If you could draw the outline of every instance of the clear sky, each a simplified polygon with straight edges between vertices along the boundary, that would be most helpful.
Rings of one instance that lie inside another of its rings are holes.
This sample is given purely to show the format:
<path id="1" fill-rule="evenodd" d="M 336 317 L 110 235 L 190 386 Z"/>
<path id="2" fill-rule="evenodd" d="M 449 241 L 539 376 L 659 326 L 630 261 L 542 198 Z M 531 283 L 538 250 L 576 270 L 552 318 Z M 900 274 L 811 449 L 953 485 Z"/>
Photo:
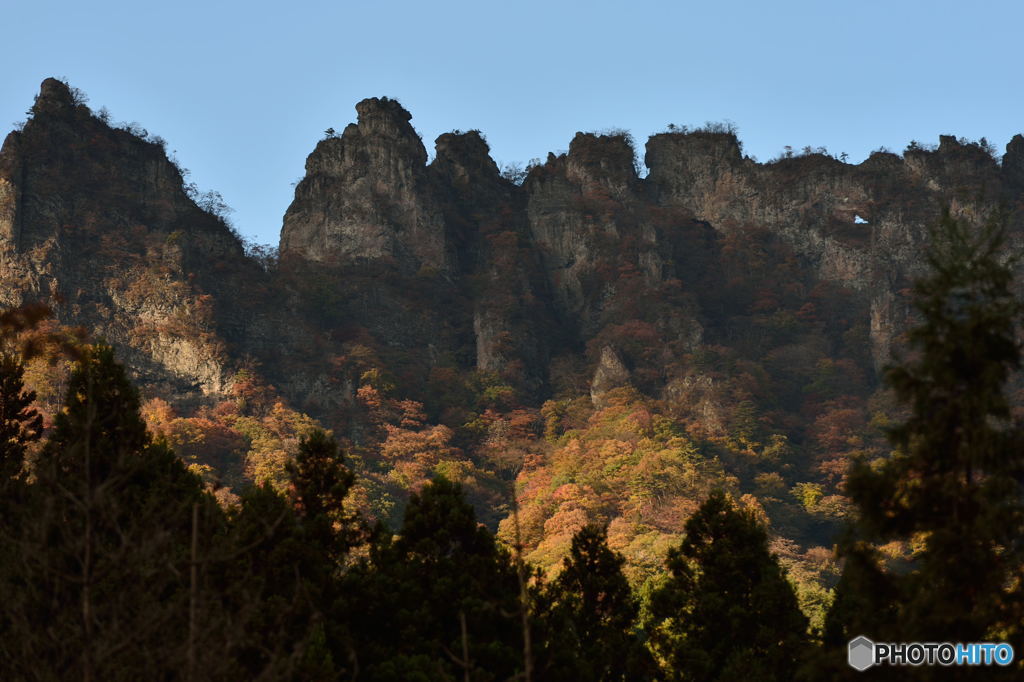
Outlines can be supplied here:
<path id="1" fill-rule="evenodd" d="M 746 152 L 764 162 L 788 146 L 824 146 L 857 162 L 882 145 L 899 152 L 912 139 L 933 143 L 943 134 L 989 139 L 1002 151 L 1013 134 L 1024 131 L 1024 53 L 1021 48 L 1022 0 L 825 0 L 625 2 L 538 0 L 294 2 L 0 0 L 4 55 L 0 76 L 0 127 L 21 120 L 45 76 L 63 77 L 89 95 L 91 107 L 108 106 L 115 121 L 135 121 L 166 140 L 202 190 L 217 189 L 235 210 L 234 223 L 243 234 L 276 245 L 283 215 L 309 152 L 328 126 L 339 130 L 355 119 L 354 104 L 365 97 L 387 95 L 402 101 L 431 154 L 435 137 L 452 129 L 481 129 L 499 162 L 522 162 L 567 148 L 575 132 L 625 127 L 641 142 L 667 126 L 729 120 L 737 124 Z"/>

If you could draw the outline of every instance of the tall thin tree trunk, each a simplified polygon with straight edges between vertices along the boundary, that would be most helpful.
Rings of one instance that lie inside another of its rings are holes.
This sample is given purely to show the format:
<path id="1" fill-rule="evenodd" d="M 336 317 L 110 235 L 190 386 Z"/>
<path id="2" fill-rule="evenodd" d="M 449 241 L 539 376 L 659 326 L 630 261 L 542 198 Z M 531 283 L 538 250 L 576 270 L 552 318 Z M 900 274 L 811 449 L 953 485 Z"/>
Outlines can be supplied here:
<path id="1" fill-rule="evenodd" d="M 464 671 L 464 682 L 471 682 L 470 671 L 470 665 L 467 628 L 465 612 L 460 609 L 459 614 L 462 644 L 462 656 Z"/>
<path id="2" fill-rule="evenodd" d="M 85 470 L 85 508 L 84 553 L 82 567 L 82 590 L 81 605 L 84 635 L 83 660 L 83 682 L 93 682 L 93 642 L 91 596 L 94 531 L 93 526 L 93 496 L 90 439 L 95 408 L 93 398 L 92 374 L 89 374 L 87 388 L 89 401 L 86 412 L 87 416 L 83 448 L 83 455 Z"/>
<path id="3" fill-rule="evenodd" d="M 533 667 L 531 638 L 529 618 L 529 603 L 525 569 L 522 556 L 522 545 L 519 520 L 518 501 L 513 480 L 512 500 L 515 538 L 515 560 L 520 592 L 520 606 L 523 642 L 524 676 L 525 682 L 532 682 Z"/>
<path id="4" fill-rule="evenodd" d="M 192 527 L 190 573 L 189 616 L 187 653 L 188 681 L 193 682 L 196 678 L 196 657 L 195 653 L 197 608 L 198 596 L 198 538 L 199 504 L 194 502 L 192 512 Z"/>
<path id="5" fill-rule="evenodd" d="M 84 631 L 83 664 L 83 682 L 92 682 L 92 625 L 91 602 L 92 544 L 93 540 L 92 535 L 91 502 L 87 496 L 86 507 L 85 542 L 82 575 L 83 582 L 81 604 Z"/>

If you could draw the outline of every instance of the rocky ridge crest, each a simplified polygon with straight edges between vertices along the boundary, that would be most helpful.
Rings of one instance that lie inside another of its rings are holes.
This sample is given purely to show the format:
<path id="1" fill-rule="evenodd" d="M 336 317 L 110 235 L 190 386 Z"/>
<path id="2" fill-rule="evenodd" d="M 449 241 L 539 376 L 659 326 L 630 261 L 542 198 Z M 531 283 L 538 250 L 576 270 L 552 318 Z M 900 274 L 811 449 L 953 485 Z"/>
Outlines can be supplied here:
<path id="1" fill-rule="evenodd" d="M 808 290 L 821 281 L 848 291 L 857 323 L 868 330 L 873 368 L 884 364 L 910 313 L 903 292 L 923 268 L 922 249 L 943 204 L 966 216 L 985 216 L 1000 200 L 1016 207 L 1010 222 L 1017 234 L 1021 226 L 1020 198 L 1024 187 L 1024 138 L 1014 137 L 1000 165 L 979 145 L 944 136 L 935 150 L 912 148 L 901 156 L 879 151 L 857 166 L 817 153 L 760 164 L 744 156 L 735 134 L 703 131 L 658 133 L 646 143 L 647 177 L 638 176 L 631 141 L 625 135 L 578 133 L 565 153 L 532 168 L 521 185 L 502 177 L 480 132 L 448 133 L 438 138 L 433 162 L 398 101 L 375 97 L 356 104 L 357 122 L 320 141 L 309 157 L 282 226 L 279 271 L 266 273 L 244 254 L 240 241 L 224 221 L 201 210 L 183 188 L 182 175 L 158 144 L 108 126 L 75 100 L 67 85 L 49 78 L 43 85 L 25 129 L 9 134 L 0 153 L 0 299 L 7 305 L 59 293 L 61 321 L 83 323 L 124 348 L 129 362 L 145 380 L 177 396 L 224 393 L 236 368 L 255 362 L 298 403 L 325 406 L 352 399 L 328 393 L 357 379 L 331 376 L 329 357 L 367 333 L 386 353 L 412 353 L 405 373 L 421 377 L 446 364 L 493 373 L 536 400 L 555 392 L 565 379 L 555 367 L 583 363 L 593 372 L 627 375 L 645 391 L 657 393 L 693 374 L 680 359 L 733 335 L 710 288 L 726 285 L 728 249 L 754 235 L 784 252 Z"/>

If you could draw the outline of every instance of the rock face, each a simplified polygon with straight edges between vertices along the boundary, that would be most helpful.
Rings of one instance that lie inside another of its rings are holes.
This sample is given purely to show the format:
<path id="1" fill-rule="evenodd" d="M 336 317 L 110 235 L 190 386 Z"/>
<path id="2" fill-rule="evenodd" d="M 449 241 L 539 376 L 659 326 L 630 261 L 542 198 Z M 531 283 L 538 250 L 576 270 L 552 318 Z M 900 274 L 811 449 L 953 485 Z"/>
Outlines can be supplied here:
<path id="1" fill-rule="evenodd" d="M 611 346 L 604 346 L 601 352 L 600 359 L 591 384 L 590 391 L 591 398 L 595 405 L 599 407 L 603 406 L 604 395 L 613 389 L 628 386 L 630 373 L 616 351 Z"/>
<path id="2" fill-rule="evenodd" d="M 420 139 L 410 124 L 411 115 L 393 100 L 372 97 L 357 104 L 358 123 L 347 126 L 342 135 L 322 140 L 307 160 L 305 177 L 296 188 L 296 197 L 285 216 L 280 248 L 282 255 L 320 262 L 395 261 L 411 273 L 423 267 L 445 272 L 449 265 L 443 220 L 440 208 L 430 188 L 425 168 L 426 152 Z"/>
<path id="3" fill-rule="evenodd" d="M 60 323 L 85 326 L 95 336 L 115 344 L 141 383 L 160 394 L 179 399 L 224 393 L 241 357 L 266 355 L 268 341 L 279 347 L 289 347 L 289 334 L 274 333 L 256 311 L 266 308 L 266 276 L 244 253 L 240 241 L 224 221 L 200 209 L 185 191 L 180 170 L 169 161 L 161 144 L 109 126 L 76 101 L 67 84 L 47 78 L 23 130 L 9 133 L 0 152 L 0 300 L 6 307 L 41 298 L 53 302 Z M 291 330 L 292 341 L 303 329 L 295 321 L 276 326 Z"/>
<path id="4" fill-rule="evenodd" d="M 624 136 L 599 136 L 577 133 L 566 156 L 560 157 L 549 156 L 548 163 L 531 174 L 524 185 L 527 195 L 527 217 L 532 238 L 543 255 L 550 280 L 553 284 L 556 305 L 564 318 L 574 319 L 586 335 L 594 333 L 599 322 L 602 298 L 608 293 L 590 285 L 593 275 L 602 267 L 614 267 L 627 261 L 640 272 L 649 283 L 661 282 L 664 248 L 660 254 L 655 230 L 643 221 L 640 183 L 633 164 L 633 150 Z"/>
<path id="5" fill-rule="evenodd" d="M 815 276 L 862 292 L 870 303 L 872 351 L 878 368 L 888 360 L 893 338 L 906 321 L 909 310 L 895 301 L 894 292 L 909 286 L 924 269 L 923 251 L 928 239 L 928 227 L 936 222 L 943 206 L 950 205 L 961 214 L 977 218 L 989 211 L 995 202 L 1020 195 L 1015 166 L 1024 143 L 1017 138 L 1009 144 L 1002 169 L 981 145 L 942 135 L 938 149 L 909 148 L 903 157 L 879 151 L 859 165 L 849 165 L 819 153 L 760 164 L 741 157 L 737 139 L 730 133 L 655 134 L 647 144 L 648 181 L 660 205 L 685 207 L 723 232 L 764 227 L 787 242 L 813 269 Z"/>
<path id="6" fill-rule="evenodd" d="M 486 372 L 499 374 L 533 394 L 543 389 L 549 343 L 541 330 L 551 325 L 542 266 L 529 238 L 522 190 L 501 176 L 479 132 L 444 134 L 437 139 L 435 160 L 428 166 L 422 142 L 409 123 L 411 116 L 393 100 L 372 98 L 357 104 L 358 123 L 347 126 L 342 136 L 323 139 L 307 160 L 307 176 L 297 185 L 295 200 L 286 212 L 281 238 L 281 260 L 297 271 L 328 273 L 344 296 L 335 318 L 367 329 L 396 349 L 422 352 L 419 372 L 427 373 L 447 356 Z M 352 305 L 369 297 L 372 305 Z M 426 306 L 422 297 L 433 296 Z"/>
<path id="7" fill-rule="evenodd" d="M 1002 169 L 1004 178 L 1009 190 L 1019 192 L 1024 191 L 1024 136 L 1017 134 L 1011 139 L 1006 148 L 1006 152 L 1003 158 Z"/>
<path id="8" fill-rule="evenodd" d="M 531 169 L 521 185 L 502 177 L 482 136 L 474 131 L 441 135 L 431 164 L 409 114 L 394 100 L 373 97 L 356 105 L 357 121 L 315 146 L 282 225 L 280 269 L 268 273 L 247 255 L 227 224 L 196 206 L 160 145 L 109 126 L 76 101 L 65 83 L 45 80 L 24 130 L 9 134 L 0 153 L 0 300 L 6 305 L 59 293 L 61 321 L 86 325 L 119 346 L 141 380 L 179 398 L 225 392 L 237 367 L 253 363 L 294 401 L 315 411 L 345 403 L 371 354 L 419 386 L 445 366 L 491 374 L 538 401 L 571 384 L 563 368 L 582 362 L 595 403 L 612 388 L 628 385 L 659 397 L 693 393 L 694 376 L 712 376 L 694 366 L 705 349 L 740 343 L 754 350 L 798 323 L 828 325 L 835 343 L 864 348 L 865 372 L 884 364 L 909 315 L 905 290 L 924 267 L 922 249 L 943 205 L 970 219 L 983 217 L 1001 200 L 1014 208 L 1010 225 L 1019 239 L 1024 178 L 1024 138 L 1016 135 L 999 165 L 981 145 L 943 136 L 936 149 L 910 148 L 901 156 L 880 151 L 856 166 L 816 153 L 760 164 L 744 157 L 735 135 L 717 132 L 667 133 L 651 137 L 646 146 L 647 177 L 639 176 L 632 142 L 624 135 L 576 134 L 567 152 Z M 845 301 L 841 314 L 821 315 L 814 302 L 821 291 Z M 786 292 L 767 291 L 776 270 L 794 283 Z M 758 271 L 764 291 L 742 287 Z M 800 357 L 796 339 L 778 357 Z M 800 315 L 786 313 L 778 296 L 787 296 Z M 756 313 L 772 329 L 749 326 Z"/>
<path id="9" fill-rule="evenodd" d="M 406 112 L 390 101 L 373 99 L 358 104 L 359 123 L 348 127 L 340 140 L 325 140 L 310 157 L 307 178 L 299 187 L 282 232 L 282 248 L 322 261 L 329 252 L 340 263 L 392 259 L 404 270 L 427 267 L 443 274 L 456 290 L 470 293 L 472 327 L 461 334 L 474 339 L 475 366 L 488 371 L 516 365 L 538 386 L 547 374 L 546 358 L 576 353 L 584 347 L 592 367 L 601 367 L 608 334 L 630 321 L 651 343 L 672 344 L 670 354 L 689 353 L 719 334 L 701 287 L 715 282 L 719 242 L 761 232 L 791 252 L 811 289 L 818 281 L 845 289 L 869 341 L 873 370 L 888 362 L 895 338 L 906 325 L 911 311 L 904 292 L 925 268 L 922 251 L 944 204 L 968 218 L 981 218 L 997 203 L 1019 197 L 1024 176 L 1024 142 L 1014 137 L 1001 167 L 982 146 L 943 135 L 937 149 L 909 148 L 902 157 L 881 151 L 855 166 L 818 153 L 761 164 L 744 157 L 735 134 L 716 132 L 668 133 L 652 136 L 646 147 L 647 178 L 638 177 L 632 143 L 625 135 L 576 134 L 567 153 L 532 169 L 521 187 L 502 180 L 478 133 L 440 136 L 435 161 L 428 166 Z M 662 386 L 681 375 L 667 370 L 654 383 Z M 374 182 L 384 198 L 368 200 L 367 186 Z M 623 350 L 634 365 L 644 351 Z M 345 224 L 348 230 L 322 227 Z"/>
<path id="10" fill-rule="evenodd" d="M 484 372 L 502 374 L 530 392 L 543 391 L 551 345 L 550 332 L 556 324 L 551 315 L 547 282 L 540 257 L 533 245 L 525 217 L 523 192 L 519 188 L 501 176 L 486 143 L 477 131 L 441 135 L 436 142 L 436 155 L 428 170 L 436 195 L 443 198 L 446 240 L 450 246 L 451 271 L 462 289 L 470 292 L 476 368 Z"/>
<path id="11" fill-rule="evenodd" d="M 9 134 L 0 153 L 0 295 L 6 306 L 33 299 L 53 297 L 60 322 L 89 326 L 95 334 L 121 346 L 142 381 L 164 385 L 171 393 L 216 392 L 224 390 L 226 357 L 215 306 L 206 289 L 191 274 L 217 261 L 243 260 L 240 243 L 221 222 L 198 209 L 182 190 L 182 176 L 158 144 L 140 139 L 126 131 L 112 129 L 77 102 L 66 84 L 49 78 L 43 84 L 24 130 Z"/>

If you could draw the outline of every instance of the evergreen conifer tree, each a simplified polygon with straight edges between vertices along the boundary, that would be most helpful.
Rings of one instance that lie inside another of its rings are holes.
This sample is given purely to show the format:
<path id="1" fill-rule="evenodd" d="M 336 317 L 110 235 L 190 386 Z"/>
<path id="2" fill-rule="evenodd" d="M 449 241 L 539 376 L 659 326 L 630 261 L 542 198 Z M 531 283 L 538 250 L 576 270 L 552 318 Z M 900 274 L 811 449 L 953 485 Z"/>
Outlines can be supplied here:
<path id="1" fill-rule="evenodd" d="M 354 482 L 354 474 L 345 466 L 343 454 L 336 441 L 320 429 L 301 439 L 296 458 L 287 466 L 294 497 L 308 533 L 315 536 L 326 554 L 340 560 L 358 538 L 359 522 L 353 514 L 345 512 L 345 499 Z"/>
<path id="2" fill-rule="evenodd" d="M 563 560 L 562 571 L 549 587 L 541 602 L 543 607 L 537 632 L 543 648 L 538 673 L 539 680 L 573 679 L 602 681 L 640 679 L 649 676 L 654 664 L 634 631 L 639 609 L 622 569 L 625 559 L 607 546 L 607 530 L 590 524 L 577 532 L 573 539 L 569 556 Z"/>
<path id="3" fill-rule="evenodd" d="M 371 562 L 347 577 L 353 596 L 352 612 L 359 615 L 353 628 L 362 678 L 373 680 L 508 679 L 523 669 L 521 636 L 518 624 L 518 584 L 509 553 L 497 545 L 491 533 L 477 522 L 475 512 L 465 499 L 460 485 L 438 477 L 410 499 L 398 538 L 392 541 L 379 534 Z"/>
<path id="4" fill-rule="evenodd" d="M 331 653 L 324 641 L 325 611 L 329 606 L 329 591 L 334 576 L 330 560 L 317 535 L 310 535 L 291 502 L 268 483 L 243 491 L 239 505 L 229 513 L 227 536 L 211 557 L 211 591 L 221 597 L 228 622 L 223 640 L 227 657 L 237 665 L 236 678 L 253 679 L 332 679 L 336 673 Z"/>
<path id="5" fill-rule="evenodd" d="M 39 439 L 42 429 L 42 418 L 31 406 L 35 396 L 33 392 L 24 390 L 22 366 L 12 354 L 3 354 L 0 358 L 0 603 L 9 604 L 20 589 L 21 576 L 17 560 L 20 549 L 18 540 L 19 530 L 23 522 L 26 484 L 23 466 L 28 444 Z M 14 623 L 8 609 L 0 609 L 0 640 L 10 637 Z M 0 670 L 4 667 L 3 647 L 0 645 Z"/>
<path id="6" fill-rule="evenodd" d="M 118 680 L 162 675 L 182 662 L 188 610 L 188 556 L 191 510 L 203 497 L 201 484 L 164 445 L 152 442 L 139 415 L 137 394 L 107 346 L 97 346 L 85 351 L 70 380 L 66 408 L 56 416 L 54 429 L 34 465 L 35 482 L 26 489 L 21 525 L 13 540 L 18 550 L 11 580 L 21 587 L 6 592 L 9 630 L 0 642 L 0 656 L 11 676 Z"/>
<path id="7" fill-rule="evenodd" d="M 1013 422 L 1005 387 L 1021 364 L 1017 325 L 1023 306 L 1012 291 L 1013 263 L 1004 257 L 1005 215 L 996 213 L 978 230 L 946 212 L 933 234 L 928 259 L 932 271 L 915 285 L 914 296 L 922 321 L 909 333 L 910 359 L 887 370 L 885 379 L 910 416 L 889 434 L 895 452 L 882 462 L 856 464 L 851 471 L 847 490 L 861 511 L 856 538 L 862 544 L 906 540 L 919 548 L 909 572 L 886 574 L 864 563 L 864 552 L 847 559 L 847 570 L 874 576 L 871 581 L 844 578 L 831 619 L 836 640 L 874 633 L 857 631 L 857 609 L 849 607 L 888 593 L 892 600 L 882 611 L 892 617 L 876 627 L 904 641 L 981 641 L 987 637 L 1010 638 L 1021 651 L 1021 580 L 1024 563 L 1024 450 L 1019 426 Z M 857 595 L 869 588 L 875 595 Z"/>
<path id="8" fill-rule="evenodd" d="M 649 629 L 652 647 L 669 679 L 706 681 L 746 679 L 781 682 L 793 679 L 807 642 L 807 619 L 798 608 L 796 597 L 776 558 L 769 552 L 767 534 L 751 513 L 737 508 L 721 490 L 715 490 L 687 522 L 683 544 L 670 551 L 667 561 L 670 576 L 651 596 Z"/>

